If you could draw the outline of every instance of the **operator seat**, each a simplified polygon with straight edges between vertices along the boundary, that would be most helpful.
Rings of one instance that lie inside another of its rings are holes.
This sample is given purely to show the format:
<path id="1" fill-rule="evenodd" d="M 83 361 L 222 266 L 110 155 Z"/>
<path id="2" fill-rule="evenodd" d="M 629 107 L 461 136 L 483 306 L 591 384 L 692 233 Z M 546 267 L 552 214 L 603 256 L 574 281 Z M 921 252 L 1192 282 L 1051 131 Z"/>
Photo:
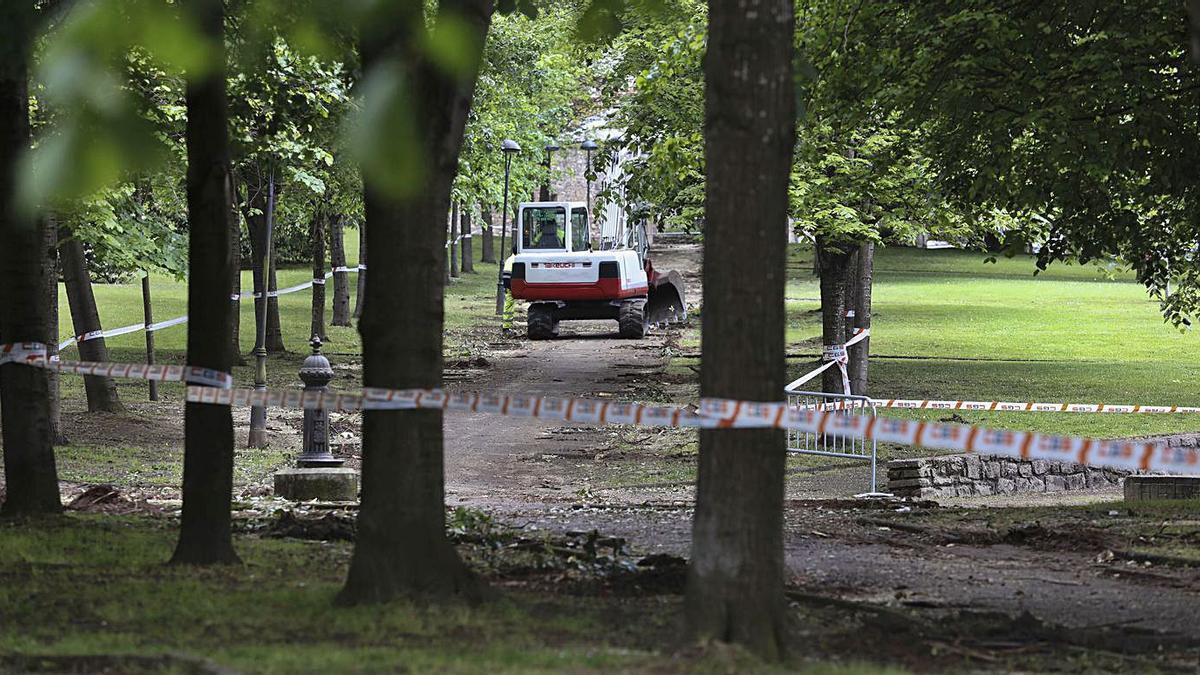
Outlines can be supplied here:
<path id="1" fill-rule="evenodd" d="M 559 241 L 557 223 L 553 220 L 546 220 L 541 223 L 541 230 L 537 245 L 538 248 L 563 248 L 562 243 Z"/>

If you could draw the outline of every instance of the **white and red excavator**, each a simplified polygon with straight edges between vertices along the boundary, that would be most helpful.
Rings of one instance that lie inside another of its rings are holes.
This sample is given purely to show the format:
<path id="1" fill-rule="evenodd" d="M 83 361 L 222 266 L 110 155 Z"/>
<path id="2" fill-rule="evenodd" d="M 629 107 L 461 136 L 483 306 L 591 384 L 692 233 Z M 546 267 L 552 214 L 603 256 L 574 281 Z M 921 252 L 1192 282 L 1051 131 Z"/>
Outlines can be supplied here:
<path id="1" fill-rule="evenodd" d="M 649 250 L 645 225 L 606 224 L 607 237 L 602 235 L 594 246 L 590 235 L 587 204 L 580 202 L 534 202 L 519 204 L 510 289 L 515 299 L 528 301 L 528 336 L 532 339 L 548 339 L 557 335 L 559 322 L 566 320 L 617 320 L 621 338 L 643 338 L 651 327 L 687 320 L 683 280 L 675 270 L 663 273 L 654 269 L 648 254 Z"/>

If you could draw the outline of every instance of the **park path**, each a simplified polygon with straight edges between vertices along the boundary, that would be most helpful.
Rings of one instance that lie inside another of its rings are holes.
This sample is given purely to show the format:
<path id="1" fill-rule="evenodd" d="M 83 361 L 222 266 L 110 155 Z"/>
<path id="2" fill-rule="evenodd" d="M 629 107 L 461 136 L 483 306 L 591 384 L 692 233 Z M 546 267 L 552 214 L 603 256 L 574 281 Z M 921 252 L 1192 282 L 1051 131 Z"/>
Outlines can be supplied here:
<path id="1" fill-rule="evenodd" d="M 993 611 L 1075 631 L 1112 631 L 1114 646 L 1137 635 L 1160 639 L 1168 636 L 1200 645 L 1200 571 L 1137 568 L 1095 559 L 1095 550 L 1047 549 L 1007 544 L 973 545 L 946 542 L 864 522 L 873 513 L 850 501 L 818 502 L 808 500 L 853 495 L 865 480 L 860 466 L 812 466 L 788 477 L 785 554 L 790 585 L 807 593 L 930 611 Z M 482 508 L 515 527 L 561 533 L 593 530 L 626 539 L 635 553 L 689 555 L 692 491 L 690 481 L 600 488 L 581 484 L 588 476 L 618 467 L 601 460 L 614 432 L 601 428 L 573 428 L 537 420 L 469 414 L 446 415 L 446 479 L 448 504 Z M 669 361 L 670 336 L 659 332 L 641 341 L 618 340 L 612 322 L 564 322 L 561 338 L 543 342 L 512 340 L 490 356 L 490 367 L 471 380 L 454 383 L 451 389 L 638 400 L 657 391 L 655 381 Z M 680 269 L 688 282 L 688 303 L 699 304 L 699 246 L 672 246 L 655 261 L 659 267 Z"/>

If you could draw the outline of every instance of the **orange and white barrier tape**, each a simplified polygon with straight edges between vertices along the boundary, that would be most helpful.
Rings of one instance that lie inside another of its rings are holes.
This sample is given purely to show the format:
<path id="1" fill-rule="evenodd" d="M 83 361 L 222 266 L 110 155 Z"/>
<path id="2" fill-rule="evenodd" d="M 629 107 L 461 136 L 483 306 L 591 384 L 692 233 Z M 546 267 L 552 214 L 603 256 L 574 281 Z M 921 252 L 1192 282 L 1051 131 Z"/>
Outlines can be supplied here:
<path id="1" fill-rule="evenodd" d="M 839 368 L 843 383 L 843 393 L 849 395 L 851 393 L 847 368 L 848 362 L 848 355 L 847 348 L 869 337 L 871 330 L 863 328 L 856 328 L 853 335 L 846 343 L 838 345 L 824 345 L 822 352 L 822 357 L 823 364 L 803 375 L 787 385 L 784 390 L 790 393 L 798 390 L 801 386 L 835 365 Z"/>
<path id="2" fill-rule="evenodd" d="M 46 345 L 38 343 L 0 344 L 0 365 L 7 363 L 17 363 L 59 372 L 90 376 L 114 377 L 130 379 L 185 382 L 215 388 L 230 388 L 233 383 L 232 375 L 211 369 L 191 366 L 135 364 L 106 362 L 73 361 L 48 358 Z"/>
<path id="3" fill-rule="evenodd" d="M 1200 413 L 1200 407 L 1127 404 L 1093 404 L 989 401 L 942 400 L 872 399 L 872 404 L 878 408 L 937 410 L 999 411 L 1012 412 L 1062 412 L 1085 413 L 1160 414 L 1170 414 L 1174 413 L 1193 414 Z"/>
<path id="4" fill-rule="evenodd" d="M 1164 443 L 1098 439 L 978 427 L 971 425 L 909 420 L 792 407 L 785 403 L 751 403 L 718 399 L 703 399 L 698 414 L 706 420 L 706 426 L 713 424 L 719 428 L 772 427 L 833 436 L 872 439 L 899 444 L 955 451 L 1070 462 L 1123 469 L 1174 473 L 1197 472 L 1200 468 L 1200 452 L 1189 448 L 1169 447 Z"/>
<path id="5" fill-rule="evenodd" d="M 392 410 L 435 409 L 527 417 L 587 424 L 611 424 L 718 429 L 777 428 L 838 437 L 873 439 L 886 442 L 945 450 L 1069 462 L 1131 470 L 1189 473 L 1200 471 L 1200 452 L 1190 448 L 1170 447 L 1163 443 L 1097 439 L 847 413 L 794 406 L 784 402 L 751 402 L 702 398 L 698 410 L 674 405 L 649 405 L 585 399 L 470 393 L 451 394 L 435 389 L 394 390 L 369 388 L 354 392 L 231 389 L 232 376 L 207 369 L 181 366 L 48 361 L 45 345 L 35 344 L 0 345 L 0 364 L 15 363 L 86 375 L 188 381 L 186 398 L 190 402 L 230 405 L 346 410 Z"/>

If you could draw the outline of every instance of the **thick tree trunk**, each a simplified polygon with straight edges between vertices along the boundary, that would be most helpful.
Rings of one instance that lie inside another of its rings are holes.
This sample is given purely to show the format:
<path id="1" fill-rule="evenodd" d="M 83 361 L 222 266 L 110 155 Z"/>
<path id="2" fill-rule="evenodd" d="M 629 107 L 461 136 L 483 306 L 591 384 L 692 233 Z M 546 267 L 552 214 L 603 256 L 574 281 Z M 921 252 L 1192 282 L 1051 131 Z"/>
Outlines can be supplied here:
<path id="1" fill-rule="evenodd" d="M 367 225 L 365 221 L 358 224 L 360 244 L 359 248 L 358 269 L 353 317 L 356 319 L 361 319 L 364 302 L 367 272 L 367 244 L 366 229 Z"/>
<path id="2" fill-rule="evenodd" d="M 474 273 L 474 267 L 472 237 L 471 209 L 468 205 L 464 204 L 461 211 L 460 218 L 461 254 L 461 270 L 464 274 L 469 273 Z"/>
<path id="3" fill-rule="evenodd" d="M 55 267 L 41 264 L 54 254 L 47 248 L 54 237 L 44 231 L 52 225 L 45 219 L 21 212 L 16 205 L 17 166 L 30 145 L 28 78 L 30 55 L 36 31 L 37 15 L 34 2 L 0 3 L 0 19 L 6 27 L 8 39 L 0 41 L 0 243 L 0 343 L 43 342 L 52 355 L 54 336 L 48 325 L 47 284 L 56 284 Z M 6 492 L 0 512 L 6 515 L 32 515 L 62 511 L 53 447 L 55 432 L 52 415 L 50 371 L 13 363 L 0 366 L 0 431 L 2 435 Z"/>
<path id="4" fill-rule="evenodd" d="M 346 267 L 346 259 L 344 241 L 344 217 L 340 214 L 333 214 L 329 221 L 329 236 L 331 265 L 334 269 L 333 276 L 333 289 L 332 326 L 350 326 L 350 309 L 349 276 L 345 270 L 337 271 Z"/>
<path id="5" fill-rule="evenodd" d="M 105 340 L 102 336 L 84 340 L 87 335 L 100 332 L 102 328 L 86 262 L 83 244 L 66 226 L 60 226 L 59 247 L 65 287 L 75 335 L 79 338 L 78 347 L 81 360 L 103 362 L 109 361 Z M 84 376 L 88 412 L 118 412 L 123 410 L 113 378 L 98 376 Z"/>
<path id="6" fill-rule="evenodd" d="M 700 396 L 755 401 L 781 401 L 785 384 L 784 311 L 787 223 L 787 184 L 794 141 L 795 94 L 792 70 L 793 10 L 790 0 L 749 0 L 739 3 L 710 0 L 708 53 L 705 62 L 706 197 L 705 210 L 703 349 Z M 782 527 L 785 457 L 784 432 L 777 430 L 701 430 L 696 507 L 685 605 L 688 630 L 693 638 L 737 642 L 768 659 L 778 658 L 784 648 L 783 549 Z"/>
<path id="7" fill-rule="evenodd" d="M 403 199 L 379 191 L 369 174 L 364 175 L 367 235 L 373 260 L 361 326 L 365 385 L 371 387 L 400 388 L 437 388 L 442 384 L 442 344 L 445 247 L 444 228 L 433 225 L 445 219 L 477 68 L 492 10 L 491 0 L 444 0 L 438 4 L 439 22 L 452 11 L 470 28 L 469 38 L 460 47 L 472 55 L 474 67 L 457 81 L 430 63 L 405 63 L 421 145 L 427 168 L 424 184 Z M 443 423 L 441 410 L 393 411 L 371 410 L 364 412 L 362 490 L 357 539 L 346 584 L 338 598 L 341 603 L 382 602 L 398 596 L 480 596 L 481 584 L 462 562 L 445 535 Z M 407 60 L 421 58 L 397 45 L 424 28 L 421 3 L 392 3 L 393 17 L 385 17 L 391 36 L 379 32 L 363 35 L 363 64 L 367 72 L 387 64 L 385 53 L 404 54 Z"/>
<path id="8" fill-rule="evenodd" d="M 231 247 L 231 181 L 225 79 L 224 17 L 223 0 L 182 0 L 182 8 L 192 14 L 208 40 L 213 60 L 203 76 L 187 78 L 185 98 L 187 111 L 186 142 L 188 162 L 186 184 L 189 226 L 188 340 L 187 364 L 229 373 L 234 361 L 230 343 Z M 171 562 L 189 564 L 237 563 L 231 540 L 231 510 L 234 446 L 231 407 L 199 403 L 185 404 L 185 447 L 180 538 Z"/>
<path id="9" fill-rule="evenodd" d="M 325 306 L 326 302 L 325 281 L 325 234 L 327 218 L 322 209 L 317 209 L 313 216 L 310 228 L 310 236 L 312 244 L 312 269 L 313 275 L 311 319 L 310 335 L 319 337 L 323 342 L 328 340 L 325 328 Z"/>
<path id="10" fill-rule="evenodd" d="M 0 20 L 6 28 L 7 39 L 0 41 L 0 243 L 0 339 L 0 343 L 49 342 L 44 285 L 55 281 L 41 264 L 44 254 L 35 253 L 44 245 L 46 220 L 21 213 L 16 206 L 17 168 L 24 152 L 30 148 L 28 73 L 37 15 L 33 1 L 0 3 Z M 50 383 L 47 370 L 11 363 L 0 366 L 0 430 L 2 434 L 6 493 L 0 512 L 6 515 L 27 515 L 62 511 L 53 447 L 53 432 L 50 419 Z"/>
<path id="11" fill-rule="evenodd" d="M 838 247 L 818 242 L 821 263 L 820 274 L 821 305 L 822 313 L 822 342 L 826 349 L 839 347 L 845 343 L 847 328 L 846 312 L 847 287 L 850 274 L 850 254 Z M 834 366 L 825 370 L 822 376 L 822 391 L 833 393 L 844 393 L 844 385 L 840 368 Z"/>
<path id="12" fill-rule="evenodd" d="M 481 262 L 486 263 L 496 263 L 492 212 L 488 209 L 483 209 L 481 215 L 482 244 L 481 253 Z"/>
<path id="13" fill-rule="evenodd" d="M 865 242 L 860 245 L 858 253 L 858 264 L 856 270 L 854 306 L 855 314 L 853 325 L 857 328 L 869 330 L 871 325 L 871 309 L 873 276 L 874 242 Z M 869 345 L 869 337 L 849 348 L 851 386 L 855 395 L 868 396 Z"/>
<path id="14" fill-rule="evenodd" d="M 59 278 L 58 245 L 58 226 L 51 218 L 43 228 L 44 239 L 42 264 L 45 276 L 44 291 L 44 306 L 48 309 L 47 326 L 47 344 L 48 354 L 52 357 L 58 353 L 57 345 L 59 341 L 59 313 L 58 304 L 59 300 L 58 283 Z M 61 418 L 60 375 L 55 371 L 47 371 L 49 378 L 50 423 L 54 445 L 61 446 L 70 443 L 63 432 Z"/>

